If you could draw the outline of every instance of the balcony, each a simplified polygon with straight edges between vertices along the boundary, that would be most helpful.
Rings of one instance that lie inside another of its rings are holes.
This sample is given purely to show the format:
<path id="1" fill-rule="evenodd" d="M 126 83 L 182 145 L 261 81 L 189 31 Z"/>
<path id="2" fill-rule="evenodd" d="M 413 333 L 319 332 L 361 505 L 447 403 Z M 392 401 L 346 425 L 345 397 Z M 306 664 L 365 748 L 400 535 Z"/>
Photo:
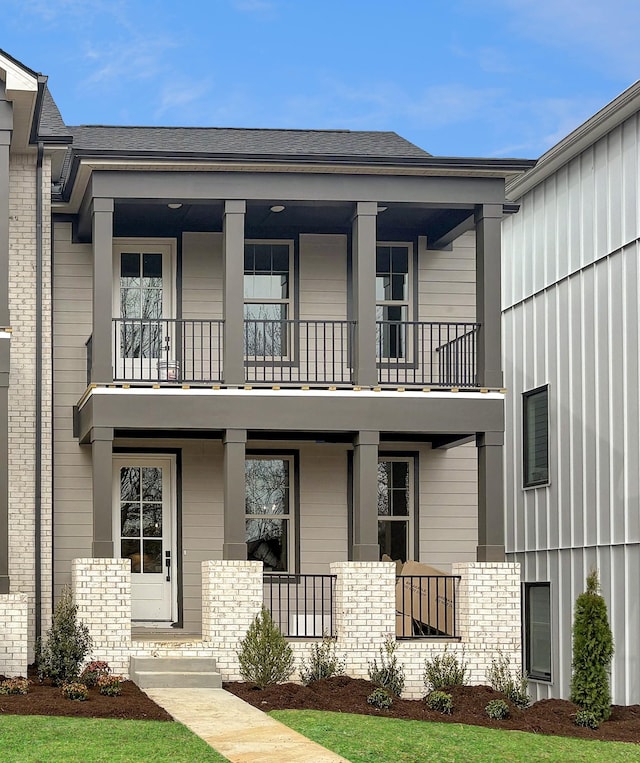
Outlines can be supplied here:
<path id="1" fill-rule="evenodd" d="M 334 386 L 348 387 L 354 385 L 353 364 L 355 322 L 332 320 L 246 320 L 244 326 L 245 382 L 259 386 L 272 384 Z M 121 383 L 145 382 L 158 384 L 209 384 L 224 383 L 223 321 L 191 319 L 119 319 L 113 319 L 112 341 L 114 382 Z M 477 338 L 479 323 L 407 322 L 379 321 L 376 325 L 376 359 L 378 382 L 381 386 L 472 388 L 476 386 Z M 87 343 L 88 379 L 91 365 L 92 341 L 90 337 Z"/>

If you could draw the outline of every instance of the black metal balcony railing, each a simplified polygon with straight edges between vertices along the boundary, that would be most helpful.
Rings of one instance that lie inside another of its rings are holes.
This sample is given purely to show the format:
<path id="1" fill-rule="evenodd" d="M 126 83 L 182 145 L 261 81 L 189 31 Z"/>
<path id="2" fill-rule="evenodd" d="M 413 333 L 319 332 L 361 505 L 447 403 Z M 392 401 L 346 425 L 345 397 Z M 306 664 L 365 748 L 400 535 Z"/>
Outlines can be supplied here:
<path id="1" fill-rule="evenodd" d="M 476 385 L 476 341 L 479 323 L 409 322 L 378 321 L 376 325 L 378 375 L 380 384 L 471 387 Z"/>
<path id="2" fill-rule="evenodd" d="M 397 576 L 396 581 L 396 638 L 423 638 L 427 637 L 450 638 L 458 638 L 457 623 L 456 597 L 460 576 Z"/>
<path id="3" fill-rule="evenodd" d="M 286 575 L 281 577 L 276 575 L 264 575 L 263 604 L 270 612 L 273 620 L 285 637 L 313 637 L 320 638 L 324 635 L 335 636 L 334 598 L 336 575 Z"/>

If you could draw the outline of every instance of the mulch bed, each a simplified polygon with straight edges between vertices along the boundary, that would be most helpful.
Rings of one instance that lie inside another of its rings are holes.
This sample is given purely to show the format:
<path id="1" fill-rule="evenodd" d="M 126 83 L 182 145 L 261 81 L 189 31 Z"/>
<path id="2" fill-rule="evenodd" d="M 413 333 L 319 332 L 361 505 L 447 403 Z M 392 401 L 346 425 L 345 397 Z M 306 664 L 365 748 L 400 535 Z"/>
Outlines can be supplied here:
<path id="1" fill-rule="evenodd" d="M 100 694 L 97 688 L 89 689 L 88 699 L 84 701 L 73 701 L 64 697 L 60 687 L 53 687 L 49 681 L 40 682 L 37 678 L 31 677 L 31 684 L 27 695 L 0 695 L 0 715 L 36 715 L 143 720 L 173 721 L 172 717 L 154 702 L 131 681 L 122 682 L 122 694 L 117 697 L 109 697 Z"/>
<path id="2" fill-rule="evenodd" d="M 265 712 L 278 709 L 313 709 L 416 720 L 458 723 L 552 735 L 640 743 L 640 706 L 613 706 L 611 718 L 595 730 L 576 726 L 574 722 L 576 706 L 565 700 L 542 700 L 523 710 L 518 709 L 501 694 L 486 686 L 451 687 L 448 691 L 452 694 L 454 706 L 452 715 L 445 715 L 429 710 L 422 700 L 394 700 L 391 710 L 381 711 L 368 704 L 366 700 L 375 687 L 368 681 L 341 676 L 315 682 L 306 687 L 291 683 L 283 684 L 260 690 L 252 684 L 241 682 L 224 683 L 224 688 Z M 501 721 L 493 721 L 485 714 L 485 707 L 491 699 L 504 699 L 509 703 L 511 714 L 509 718 Z"/>

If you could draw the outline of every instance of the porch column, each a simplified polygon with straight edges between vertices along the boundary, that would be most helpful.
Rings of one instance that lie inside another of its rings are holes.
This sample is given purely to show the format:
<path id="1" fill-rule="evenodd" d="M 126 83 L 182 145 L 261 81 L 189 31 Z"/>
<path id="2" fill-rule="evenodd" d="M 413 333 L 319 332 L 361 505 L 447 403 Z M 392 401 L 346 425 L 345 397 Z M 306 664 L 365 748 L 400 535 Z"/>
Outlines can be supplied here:
<path id="1" fill-rule="evenodd" d="M 377 202 L 357 202 L 353 224 L 352 253 L 354 318 L 356 322 L 354 354 L 354 383 L 361 386 L 374 387 L 378 381 L 376 362 L 376 251 L 377 229 Z"/>
<path id="2" fill-rule="evenodd" d="M 223 305 L 224 317 L 223 340 L 223 380 L 226 385 L 243 385 L 245 380 L 244 358 L 244 224 L 246 205 L 245 200 L 227 200 L 225 204 L 223 220 Z"/>
<path id="3" fill-rule="evenodd" d="M 92 207 L 93 273 L 93 306 L 91 372 L 91 383 L 109 383 L 113 381 L 112 353 L 113 318 L 113 221 L 114 201 L 110 198 L 94 198 Z"/>
<path id="4" fill-rule="evenodd" d="M 486 562 L 505 562 L 504 515 L 503 460 L 503 444 L 504 436 L 502 432 L 487 432 L 477 434 L 478 462 L 478 536 L 477 561 Z"/>
<path id="5" fill-rule="evenodd" d="M 223 560 L 247 560 L 247 554 L 245 520 L 245 456 L 247 436 L 246 430 L 226 430 L 223 437 L 224 451 L 223 469 L 224 473 L 224 531 Z"/>
<path id="6" fill-rule="evenodd" d="M 354 442 L 353 479 L 353 502 L 354 524 L 352 561 L 379 561 L 380 554 L 378 540 L 378 465 L 379 431 L 360 431 Z"/>
<path id="7" fill-rule="evenodd" d="M 113 446 L 113 428 L 96 427 L 91 429 L 90 438 L 92 453 L 93 520 L 93 531 L 92 554 L 93 558 L 112 558 L 114 554 L 113 531 L 113 500 L 112 496 L 113 470 L 112 458 Z"/>
<path id="8" fill-rule="evenodd" d="M 9 152 L 13 122 L 12 104 L 6 100 L 5 83 L 0 80 L 0 594 L 9 593 L 9 539 L 8 460 L 9 441 L 8 432 L 8 394 L 10 363 L 10 344 L 11 332 L 6 330 L 10 328 L 9 304 L 9 184 Z"/>
<path id="9" fill-rule="evenodd" d="M 480 325 L 477 344 L 477 384 L 482 387 L 503 387 L 503 380 L 501 354 L 501 232 L 502 206 L 497 204 L 477 205 L 475 216 L 476 238 L 476 320 Z"/>

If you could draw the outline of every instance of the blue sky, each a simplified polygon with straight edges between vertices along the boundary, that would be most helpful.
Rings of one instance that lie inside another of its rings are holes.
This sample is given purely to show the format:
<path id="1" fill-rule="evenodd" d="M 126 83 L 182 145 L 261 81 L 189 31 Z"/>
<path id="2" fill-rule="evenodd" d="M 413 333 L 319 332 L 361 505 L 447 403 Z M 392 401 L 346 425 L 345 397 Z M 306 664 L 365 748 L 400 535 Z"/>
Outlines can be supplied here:
<path id="1" fill-rule="evenodd" d="M 536 157 L 640 77 L 640 0 L 395 0 L 177 0 L 2 0 L 0 47 L 32 68 L 49 76 L 49 85 L 67 124 L 144 124 L 393 130 L 436 155 Z"/>

